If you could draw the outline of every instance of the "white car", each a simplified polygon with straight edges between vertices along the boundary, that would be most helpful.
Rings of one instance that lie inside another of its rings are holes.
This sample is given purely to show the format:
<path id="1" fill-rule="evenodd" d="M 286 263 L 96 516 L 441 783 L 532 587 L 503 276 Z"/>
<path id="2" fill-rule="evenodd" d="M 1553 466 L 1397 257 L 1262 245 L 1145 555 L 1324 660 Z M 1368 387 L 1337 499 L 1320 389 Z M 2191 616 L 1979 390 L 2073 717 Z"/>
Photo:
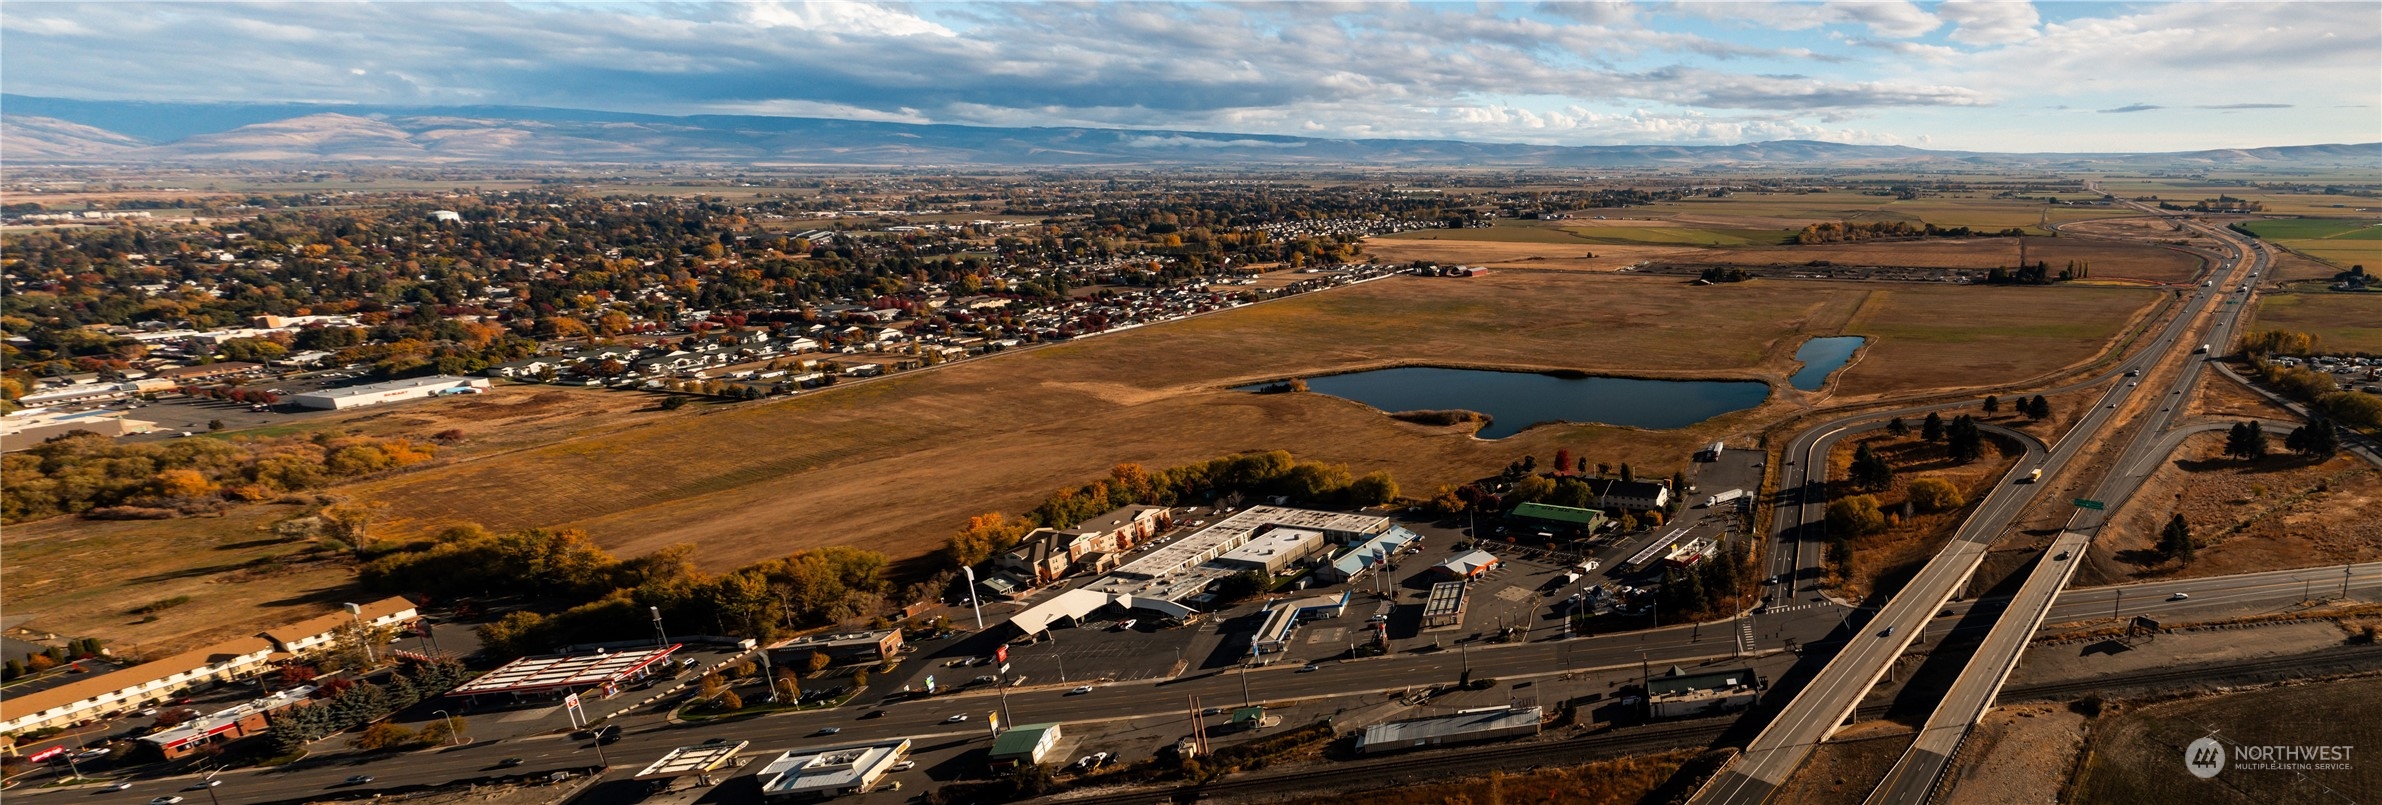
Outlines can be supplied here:
<path id="1" fill-rule="evenodd" d="M 891 768 L 895 771 L 905 771 L 916 767 L 917 763 L 915 760 L 904 760 L 894 764 Z"/>
<path id="2" fill-rule="evenodd" d="M 1093 692 L 1094 687 L 1090 685 L 1084 685 L 1073 688 L 1068 695 L 1076 695 L 1087 694 Z"/>
<path id="3" fill-rule="evenodd" d="M 959 723 L 969 721 L 969 717 L 966 713 L 961 713 L 950 716 L 944 719 L 943 723 Z"/>
<path id="4" fill-rule="evenodd" d="M 2173 601 L 2178 601 L 2187 600 L 2191 597 L 2188 593 L 2178 592 L 2170 596 L 2168 600 Z"/>

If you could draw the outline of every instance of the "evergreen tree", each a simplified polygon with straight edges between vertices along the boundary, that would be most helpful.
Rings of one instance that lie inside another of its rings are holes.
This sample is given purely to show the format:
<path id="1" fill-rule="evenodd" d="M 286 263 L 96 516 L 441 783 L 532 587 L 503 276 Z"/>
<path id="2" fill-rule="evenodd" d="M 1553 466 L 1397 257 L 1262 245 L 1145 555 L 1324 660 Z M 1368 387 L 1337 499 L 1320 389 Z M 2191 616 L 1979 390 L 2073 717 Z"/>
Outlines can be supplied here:
<path id="1" fill-rule="evenodd" d="M 1923 440 L 1930 443 L 1941 441 L 1944 437 L 1944 422 L 1939 413 L 1930 412 L 1922 423 L 1921 435 Z"/>
<path id="2" fill-rule="evenodd" d="M 1906 436 L 1909 432 L 1909 427 L 1906 422 L 1899 416 L 1891 419 L 1886 426 L 1886 430 L 1892 435 L 1897 437 Z"/>
<path id="3" fill-rule="evenodd" d="M 2195 546 L 2188 524 L 2181 514 L 2174 514 L 2164 528 L 2157 548 L 2166 559 L 2188 562 L 2194 558 Z"/>
<path id="4" fill-rule="evenodd" d="M 1982 434 L 1971 417 L 1967 415 L 1959 415 L 1947 430 L 1948 450 L 1952 458 L 1961 463 L 1968 463 L 1976 460 L 1982 456 L 1983 448 Z"/>
<path id="5" fill-rule="evenodd" d="M 2000 406 L 2000 402 L 1997 395 L 1989 395 L 1982 401 L 1982 408 L 1983 412 L 1989 415 L 1998 413 Z"/>

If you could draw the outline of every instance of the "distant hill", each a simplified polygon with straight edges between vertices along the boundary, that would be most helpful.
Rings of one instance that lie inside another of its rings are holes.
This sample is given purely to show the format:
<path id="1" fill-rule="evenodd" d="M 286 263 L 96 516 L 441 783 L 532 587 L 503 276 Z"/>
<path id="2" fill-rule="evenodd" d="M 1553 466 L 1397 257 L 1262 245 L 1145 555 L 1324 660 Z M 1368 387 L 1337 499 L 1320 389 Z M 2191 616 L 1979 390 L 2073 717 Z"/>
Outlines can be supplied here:
<path id="1" fill-rule="evenodd" d="M 968 166 L 1278 165 L 1491 166 L 1599 168 L 1641 167 L 1904 166 L 1915 168 L 2240 166 L 2301 167 L 2382 165 L 2382 143 L 2135 154 L 1998 154 L 1792 140 L 1721 146 L 1554 146 L 1438 140 L 1357 140 L 1206 132 L 1059 127 L 1007 128 L 760 116 L 664 116 L 526 107 L 422 107 L 85 101 L 0 95 L 0 152 L 13 162 L 154 161 L 465 163 L 493 162 L 634 163 L 675 162 L 843 165 Z"/>

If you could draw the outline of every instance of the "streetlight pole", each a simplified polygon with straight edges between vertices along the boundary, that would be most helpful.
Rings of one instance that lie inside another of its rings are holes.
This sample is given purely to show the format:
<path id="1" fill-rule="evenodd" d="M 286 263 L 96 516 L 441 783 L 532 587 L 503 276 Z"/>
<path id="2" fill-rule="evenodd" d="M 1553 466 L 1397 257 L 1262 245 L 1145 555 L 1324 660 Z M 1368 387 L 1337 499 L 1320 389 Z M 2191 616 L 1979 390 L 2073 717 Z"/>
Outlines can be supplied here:
<path id="1" fill-rule="evenodd" d="M 447 711 L 443 710 L 433 710 L 434 714 L 440 715 L 444 717 L 449 728 L 450 736 L 451 741 L 459 743 L 462 734 L 455 723 L 453 715 Z"/>
<path id="2" fill-rule="evenodd" d="M 963 571 L 967 585 L 965 594 L 974 614 L 977 631 L 982 632 L 984 628 L 975 576 L 972 566 L 963 566 Z"/>
<path id="3" fill-rule="evenodd" d="M 1252 706 L 1253 702 L 1248 684 L 1247 672 L 1251 663 L 1245 661 L 1241 667 L 1240 681 L 1244 694 L 1244 707 Z"/>
<path id="4" fill-rule="evenodd" d="M 367 665 L 377 665 L 377 658 L 372 650 L 371 637 L 366 631 L 360 617 L 361 607 L 353 603 L 346 603 L 342 605 L 351 616 L 351 620 L 357 630 L 358 642 L 363 648 L 367 656 Z"/>
<path id="5" fill-rule="evenodd" d="M 2123 588 L 2115 589 L 2115 600 L 2113 604 L 2112 617 L 2114 619 L 2120 617 L 2122 608 Z"/>

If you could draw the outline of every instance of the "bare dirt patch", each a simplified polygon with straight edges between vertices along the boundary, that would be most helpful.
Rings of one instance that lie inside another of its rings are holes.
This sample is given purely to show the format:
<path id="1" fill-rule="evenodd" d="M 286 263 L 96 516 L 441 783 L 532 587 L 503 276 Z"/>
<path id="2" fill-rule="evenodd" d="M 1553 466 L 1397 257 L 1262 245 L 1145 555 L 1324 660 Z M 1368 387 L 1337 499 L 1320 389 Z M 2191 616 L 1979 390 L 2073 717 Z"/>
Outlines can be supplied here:
<path id="1" fill-rule="evenodd" d="M 1948 805 L 2048 805 L 2056 802 L 2084 745 L 2087 719 L 2062 705 L 2028 704 L 1998 708 L 1987 715 L 1969 738 L 1945 782 Z"/>
<path id="2" fill-rule="evenodd" d="M 1781 786 L 1769 801 L 1781 805 L 1839 805 L 1863 800 L 1911 743 L 1913 737 L 1908 726 L 1889 722 L 1871 722 L 1848 725 L 1832 740 L 1814 747 L 1808 759 Z"/>
<path id="3" fill-rule="evenodd" d="M 2223 433 L 2207 433 L 2188 438 L 2096 540 L 2078 583 L 2108 583 L 2134 579 L 2207 577 L 2259 571 L 2373 561 L 2382 554 L 2382 476 L 2371 465 L 2345 454 L 2318 463 L 2285 454 L 2247 463 L 2222 457 Z M 2175 513 L 2182 513 L 2200 547 L 2194 560 L 2181 564 L 2159 560 L 2154 551 L 2161 530 Z"/>

